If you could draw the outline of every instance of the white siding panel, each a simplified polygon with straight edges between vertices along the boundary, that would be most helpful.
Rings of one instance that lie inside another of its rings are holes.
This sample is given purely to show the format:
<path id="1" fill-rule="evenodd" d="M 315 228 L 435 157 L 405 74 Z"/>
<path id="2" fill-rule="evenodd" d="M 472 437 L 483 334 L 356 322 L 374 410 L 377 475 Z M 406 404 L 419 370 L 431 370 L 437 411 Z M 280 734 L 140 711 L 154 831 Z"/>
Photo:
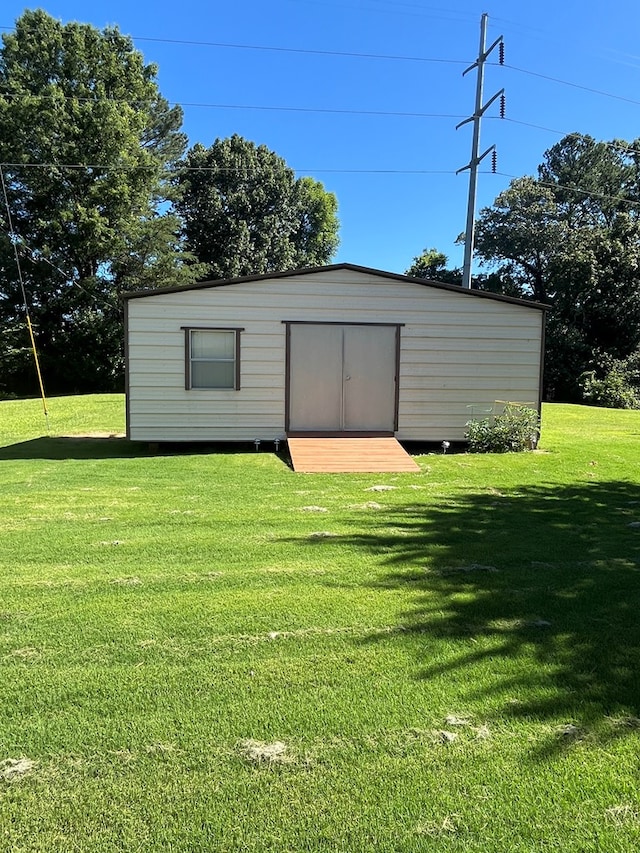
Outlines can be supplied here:
<path id="1" fill-rule="evenodd" d="M 153 358 L 153 355 L 140 348 L 134 357 L 130 355 L 129 360 L 131 366 L 130 375 L 134 379 L 139 372 L 160 373 L 172 371 L 181 374 L 184 378 L 184 370 L 185 366 L 184 357 L 184 349 L 179 354 L 179 358 L 176 354 L 173 359 L 161 358 Z"/>
<path id="2" fill-rule="evenodd" d="M 427 392 L 412 392 L 411 397 L 403 399 L 401 394 L 400 408 L 407 413 L 414 411 L 429 412 L 433 406 L 446 405 L 455 408 L 459 411 L 470 405 L 479 406 L 493 406 L 498 399 L 507 402 L 527 402 L 537 399 L 536 389 L 529 386 L 515 386 L 511 388 L 500 389 L 500 393 L 497 388 L 472 390 L 454 389 L 434 389 Z"/>
<path id="3" fill-rule="evenodd" d="M 485 396 L 487 391 L 493 392 L 499 389 L 504 397 L 505 392 L 521 388 L 532 388 L 530 376 L 503 377 L 500 381 L 496 381 L 496 377 L 488 378 L 476 378 L 471 389 L 469 380 L 461 377 L 441 379 L 436 379 L 418 384 L 403 383 L 401 391 L 401 399 L 410 399 L 416 401 L 423 401 L 431 398 L 433 394 L 442 391 L 463 391 L 468 394 L 477 394 L 481 392 Z"/>
<path id="4" fill-rule="evenodd" d="M 370 286 L 353 276 L 331 283 L 321 284 L 316 274 L 305 278 L 295 277 L 267 282 L 254 282 L 159 295 L 135 301 L 139 304 L 153 302 L 153 308 L 145 309 L 149 317 L 178 321 L 180 325 L 219 325 L 246 326 L 246 318 L 256 321 L 307 320 L 310 314 L 317 320 L 347 321 L 346 313 L 357 313 L 356 321 L 373 321 L 377 313 L 379 322 L 404 322 L 413 310 L 420 310 L 428 300 L 430 313 L 478 317 L 510 316 L 514 323 L 522 322 L 523 309 L 519 306 L 487 300 L 462 293 L 442 291 L 410 283 L 394 282 L 377 283 Z M 243 320 L 238 320 L 238 302 L 243 303 Z"/>
<path id="5" fill-rule="evenodd" d="M 460 335 L 463 341 L 467 341 L 468 348 L 473 348 L 472 340 L 478 339 L 486 341 L 499 340 L 519 341 L 521 337 L 531 336 L 532 331 L 529 324 L 523 324 L 517 327 L 512 324 L 508 327 L 500 325 L 494 318 L 490 325 L 485 319 L 471 318 L 464 322 L 456 323 L 452 322 L 447 325 L 440 323 L 438 317 L 438 325 L 432 325 L 426 335 L 430 341 L 450 340 L 453 335 Z M 416 339 L 413 328 L 408 328 L 407 340 Z"/>
<path id="6" fill-rule="evenodd" d="M 209 425 L 225 425 L 232 428 L 238 413 L 232 410 L 210 414 L 202 412 L 188 415 L 190 427 L 205 427 Z M 270 411 L 266 408 L 258 413 L 243 418 L 244 426 L 261 427 L 266 421 L 276 427 L 280 426 L 278 411 Z M 184 414 L 163 411 L 163 424 L 176 427 L 184 427 Z M 155 411 L 146 413 L 138 413 L 139 423 L 150 425 L 155 422 Z"/>
<path id="7" fill-rule="evenodd" d="M 539 356 L 540 336 L 515 337 L 500 339 L 487 339 L 475 338 L 472 343 L 467 339 L 454 336 L 448 338 L 442 337 L 437 338 L 430 336 L 418 338 L 410 332 L 403 329 L 403 353 L 408 357 L 414 352 L 443 353 L 445 358 L 454 358 L 459 352 L 468 362 L 470 355 L 477 355 L 481 356 L 485 353 L 497 353 L 503 362 L 505 355 L 513 351 L 534 353 Z"/>
<path id="8" fill-rule="evenodd" d="M 535 308 L 487 299 L 462 291 L 448 291 L 353 270 L 329 270 L 317 273 L 156 295 L 128 301 L 129 428 L 132 439 L 154 441 L 270 440 L 283 434 L 285 417 L 285 321 L 402 324 L 398 437 L 410 440 L 462 439 L 470 407 L 493 406 L 494 399 L 538 400 L 542 313 Z M 241 386 L 239 391 L 185 391 L 184 327 L 241 327 Z"/>
<path id="9" fill-rule="evenodd" d="M 263 411 L 271 406 L 273 412 L 278 412 L 282 399 L 257 390 L 253 393 L 245 395 L 242 400 L 234 399 L 230 397 L 219 397 L 215 400 L 163 400 L 162 410 L 165 415 L 174 412 L 178 415 L 183 414 L 189 416 L 202 414 L 209 418 L 213 415 L 223 414 L 227 412 L 238 412 L 248 403 L 256 407 L 260 407 Z M 137 400 L 131 406 L 131 410 L 143 414 L 152 414 L 158 410 L 157 403 L 153 400 Z"/>
<path id="10" fill-rule="evenodd" d="M 167 383 L 166 374 L 160 373 L 147 373 L 142 377 L 138 375 L 129 387 L 135 389 L 137 399 L 156 399 L 159 393 L 158 389 L 164 389 L 163 399 L 178 399 L 189 400 L 189 395 L 211 393 L 204 389 L 192 391 L 186 391 L 184 387 L 184 375 L 180 375 L 181 383 Z M 265 375 L 255 373 L 250 375 L 243 372 L 241 392 L 230 391 L 225 393 L 238 393 L 243 394 L 251 390 L 263 388 L 283 391 L 285 386 L 284 371 L 281 377 L 274 377 L 270 372 Z"/>
<path id="11" fill-rule="evenodd" d="M 302 322 L 313 316 L 319 322 L 374 322 L 391 324 L 410 322 L 419 310 L 419 305 L 414 299 L 403 306 L 396 298 L 390 306 L 390 299 L 368 300 L 365 306 L 361 298 L 348 300 L 335 295 L 301 302 L 292 298 L 283 301 L 277 309 L 271 306 L 267 308 L 249 301 L 243 309 L 242 325 L 246 332 L 253 329 L 259 334 L 268 334 L 266 324 L 278 324 L 282 321 Z M 450 326 L 474 326 L 482 320 L 500 330 L 516 330 L 529 327 L 528 319 L 504 313 L 468 312 L 457 311 L 451 304 L 429 312 L 433 329 L 444 328 L 443 334 L 447 334 Z M 237 310 L 216 311 L 215 316 L 206 304 L 196 302 L 187 309 L 183 307 L 170 317 L 174 328 L 184 326 L 220 327 L 236 325 Z M 130 323 L 130 331 L 138 331 L 135 323 Z M 163 324 L 171 325 L 164 316 Z M 138 302 L 149 301 L 152 297 L 148 297 Z M 161 333 L 168 335 L 172 333 L 168 330 Z M 506 305 L 511 310 L 516 306 Z M 148 320 L 158 320 L 156 316 Z"/>
<path id="12" fill-rule="evenodd" d="M 247 388 L 284 388 L 284 366 L 281 376 L 274 376 L 272 364 L 266 361 L 259 364 L 251 364 L 251 371 L 242 369 L 242 386 L 241 391 Z M 129 384 L 129 388 L 167 388 L 167 392 L 170 390 L 166 373 L 136 373 Z M 181 372 L 175 374 L 177 381 L 171 383 L 171 389 L 180 388 L 184 391 L 184 367 Z M 205 393 L 207 389 L 194 389 L 193 391 L 185 392 L 185 394 L 200 394 Z"/>
<path id="13" fill-rule="evenodd" d="M 409 353 L 402 351 L 400 368 L 402 373 L 408 375 L 460 375 L 472 378 L 476 375 L 488 375 L 494 366 L 499 372 L 505 370 L 505 360 L 508 354 L 487 352 L 475 355 L 463 352 L 441 354 L 428 351 L 416 351 Z M 539 366 L 539 354 L 534 352 L 521 352 L 516 350 L 510 354 L 511 358 L 509 367 L 515 370 Z"/>
<path id="14" fill-rule="evenodd" d="M 130 332 L 130 343 L 128 357 L 130 361 L 146 361 L 163 362 L 169 359 L 176 364 L 181 363 L 184 368 L 185 358 L 185 339 L 182 335 L 179 340 L 170 342 L 160 343 L 152 342 L 147 344 L 143 337 Z"/>
<path id="15" fill-rule="evenodd" d="M 130 428 L 130 436 L 133 441 L 152 442 L 205 442 L 209 443 L 218 442 L 252 442 L 257 438 L 266 443 L 261 449 L 269 451 L 273 449 L 272 442 L 276 439 L 282 440 L 285 436 L 283 430 L 276 427 L 263 426 L 259 429 L 249 426 L 238 426 L 234 424 L 219 425 L 211 423 L 204 427 L 196 426 L 190 428 L 186 438 L 184 425 L 172 426 L 154 424 L 135 424 Z"/>

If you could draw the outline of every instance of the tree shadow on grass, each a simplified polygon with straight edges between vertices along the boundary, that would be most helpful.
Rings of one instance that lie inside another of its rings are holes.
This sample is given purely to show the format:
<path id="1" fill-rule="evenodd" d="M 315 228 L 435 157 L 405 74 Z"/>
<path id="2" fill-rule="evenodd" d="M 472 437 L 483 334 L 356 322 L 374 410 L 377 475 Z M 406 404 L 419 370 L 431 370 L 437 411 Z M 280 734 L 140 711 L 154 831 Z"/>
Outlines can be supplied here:
<path id="1" fill-rule="evenodd" d="M 0 461 L 26 459 L 49 459 L 53 460 L 70 459 L 95 459 L 175 456 L 197 454 L 233 454 L 255 452 L 253 443 L 166 443 L 151 445 L 147 442 L 135 442 L 118 435 L 101 437 L 86 436 L 41 437 L 0 447 Z M 279 452 L 278 457 L 285 465 L 289 464 L 283 454 Z"/>
<path id="2" fill-rule="evenodd" d="M 82 459 L 127 458 L 151 455 L 147 445 L 129 441 L 122 437 L 89 437 L 80 436 L 76 437 L 42 437 L 0 447 L 0 460 L 49 459 L 53 460 L 66 459 Z"/>
<path id="3" fill-rule="evenodd" d="M 632 523 L 640 520 L 640 485 L 617 481 L 560 486 L 528 486 L 502 493 L 495 490 L 462 495 L 439 503 L 396 505 L 352 520 L 354 533 L 322 540 L 321 548 L 345 543 L 378 555 L 385 571 L 371 587 L 406 592 L 406 603 L 395 632 L 371 634 L 364 642 L 408 642 L 420 661 L 418 678 L 431 679 L 455 673 L 469 701 L 482 703 L 507 714 L 558 724 L 562 718 L 576 727 L 550 737 L 539 753 L 560 749 L 586 732 L 606 739 L 640 728 L 640 532 Z M 435 640 L 447 640 L 446 653 Z"/>

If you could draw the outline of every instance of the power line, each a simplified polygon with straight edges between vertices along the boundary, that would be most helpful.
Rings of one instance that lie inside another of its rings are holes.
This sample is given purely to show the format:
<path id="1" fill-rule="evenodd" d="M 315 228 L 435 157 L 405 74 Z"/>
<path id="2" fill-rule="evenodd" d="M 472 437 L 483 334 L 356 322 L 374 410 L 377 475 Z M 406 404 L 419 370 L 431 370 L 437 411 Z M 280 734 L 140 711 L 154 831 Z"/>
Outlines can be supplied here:
<path id="1" fill-rule="evenodd" d="M 511 118 L 506 116 L 499 120 L 522 126 L 540 130 L 562 136 L 570 135 L 570 132 L 566 132 L 524 121 Z M 488 119 L 498 119 L 498 116 L 489 116 Z"/>
<path id="2" fill-rule="evenodd" d="M 200 46 L 207 46 L 240 49 L 334 56 L 433 63 L 458 64 L 469 64 L 466 60 L 395 55 L 359 53 L 296 48 L 211 42 L 131 36 L 134 41 L 143 41 Z M 619 100 L 625 102 L 640 105 L 640 101 L 589 87 L 583 85 L 508 64 L 502 66 L 517 72 L 589 92 L 594 94 Z"/>
<path id="3" fill-rule="evenodd" d="M 118 305 L 109 301 L 103 297 L 90 292 L 77 281 L 75 279 L 73 275 L 63 270 L 40 252 L 34 249 L 20 236 L 1 226 L 0 229 L 11 238 L 14 243 L 14 247 L 18 245 L 28 253 L 31 260 L 35 263 L 43 262 L 47 264 L 62 276 L 64 280 L 81 291 L 92 300 L 99 302 L 111 310 L 118 310 Z M 24 285 L 21 278 L 20 283 L 23 290 L 23 296 L 26 300 L 26 293 L 24 293 Z"/>
<path id="4" fill-rule="evenodd" d="M 337 107 L 293 107 L 270 104 L 217 104 L 183 101 L 167 101 L 169 106 L 190 107 L 198 107 L 221 110 L 254 110 L 268 112 L 314 113 L 319 114 L 377 116 L 396 118 L 433 118 L 460 119 L 466 117 L 461 113 L 424 113 L 387 110 L 368 110 L 344 109 Z M 74 95 L 44 95 L 20 94 L 11 92 L 1 95 L 6 98 L 39 98 L 53 100 L 62 99 L 94 104 L 105 103 L 136 105 L 136 102 L 118 98 L 79 98 Z M 570 135 L 571 131 L 566 131 L 505 116 L 503 120 L 515 124 L 565 136 Z M 486 116 L 489 120 L 498 118 L 498 116 Z"/>
<path id="5" fill-rule="evenodd" d="M 363 115 L 398 117 L 433 118 L 442 118 L 453 119 L 464 118 L 462 114 L 428 113 L 401 111 L 369 110 L 362 110 L 347 108 L 324 108 L 270 105 L 232 104 L 174 101 L 168 101 L 169 106 L 221 109 L 294 112 L 328 114 Z M 0 96 L 7 98 L 35 98 L 47 100 L 72 100 L 76 102 L 95 104 L 104 103 L 123 104 L 136 107 L 137 103 L 124 99 L 77 97 L 73 95 L 53 95 L 22 93 L 0 93 Z"/>
<path id="6" fill-rule="evenodd" d="M 291 169 L 295 172 L 314 172 L 338 174 L 416 175 L 456 175 L 458 171 L 451 169 L 446 170 L 426 169 L 335 169 L 331 168 L 309 169 Z M 0 169 L 21 167 L 28 168 L 48 168 L 78 170 L 85 169 L 115 170 L 128 171 L 147 167 L 107 166 L 92 164 L 27 163 L 14 164 L 8 163 L 0 163 Z M 600 199 L 640 206 L 640 199 L 634 199 L 623 196 L 614 196 L 589 190 L 585 188 L 563 185 L 534 178 L 535 182 L 540 186 L 576 193 Z M 240 170 L 230 167 L 185 167 L 183 171 L 196 172 L 233 172 L 240 173 Z M 486 170 L 480 174 L 496 175 L 513 180 L 524 177 L 500 171 Z M 33 259 L 44 261 L 54 267 L 57 271 L 66 276 L 63 270 L 48 261 L 44 256 L 37 254 Z M 29 252 L 33 252 L 22 239 L 18 238 Z M 248 178 L 252 174 L 247 172 L 244 176 Z M 110 308 L 115 307 L 109 303 L 105 302 Z M 81 289 L 80 285 L 74 282 Z"/>
<path id="7" fill-rule="evenodd" d="M 475 13 L 439 7 L 419 5 L 410 3 L 389 2 L 389 8 L 384 8 L 384 5 L 378 6 L 364 6 L 353 2 L 349 3 L 342 2 L 321 2 L 321 0 L 298 0 L 298 4 L 303 2 L 307 5 L 316 5 L 341 9 L 348 8 L 363 11 L 378 13 L 384 15 L 389 14 L 410 17 L 418 17 L 449 21 L 466 24 L 476 20 Z"/>
<path id="8" fill-rule="evenodd" d="M 429 63 L 469 65 L 467 60 L 432 57 L 340 51 L 236 43 L 203 41 L 183 39 L 171 39 L 130 35 L 131 40 L 180 45 L 225 48 L 232 49 L 280 52 L 307 55 L 312 55 Z M 549 75 L 505 63 L 502 67 L 520 73 L 605 97 L 640 106 L 640 100 L 634 99 Z M 241 105 L 228 105 L 170 102 L 171 104 L 193 107 L 232 108 L 248 108 Z M 372 111 L 362 111 L 363 114 L 415 115 L 412 113 L 391 113 Z M 0 26 L 0 30 L 13 31 L 15 27 Z M 325 110 L 328 112 L 353 112 L 350 110 Z M 309 109 L 313 112 L 322 112 L 322 110 Z M 303 112 L 303 108 L 285 108 L 299 110 Z M 254 110 L 261 107 L 249 107 Z M 359 115 L 361 111 L 352 111 Z M 486 63 L 492 65 L 497 65 L 497 63 Z"/>
<path id="9" fill-rule="evenodd" d="M 175 39 L 129 35 L 129 38 L 136 42 L 140 41 L 190 46 L 209 47 L 299 54 L 383 60 L 451 64 L 467 64 L 465 60 L 417 56 L 355 52 L 302 48 L 223 42 L 215 42 L 185 39 Z M 15 31 L 15 27 L 0 26 L 0 30 Z"/>
<path id="10" fill-rule="evenodd" d="M 324 108 L 272 105 L 236 104 L 172 101 L 168 101 L 169 106 L 178 106 L 192 108 L 200 108 L 265 111 L 322 114 L 355 115 L 389 117 L 430 118 L 458 120 L 464 118 L 464 114 L 412 112 L 408 111 L 362 110 L 347 108 Z M 5 93 L 0 93 L 3 98 L 34 98 L 55 100 L 59 98 L 93 104 L 103 103 L 126 104 L 136 106 L 135 102 L 128 101 L 124 99 L 102 98 L 86 98 L 69 95 L 53 95 Z M 570 135 L 571 131 L 564 131 L 508 117 L 501 117 L 488 115 L 487 120 L 498 119 L 522 126 L 541 130 L 563 136 Z"/>
<path id="11" fill-rule="evenodd" d="M 535 183 L 540 186 L 604 200 L 627 204 L 640 207 L 640 199 L 635 199 L 624 196 L 599 193 L 585 188 L 559 184 L 555 182 L 534 178 Z M 332 173 L 349 174 L 425 175 L 429 174 L 456 175 L 456 170 L 417 170 L 371 169 L 364 170 L 350 169 L 311 169 L 307 170 L 292 170 L 299 171 L 328 172 Z M 116 306 L 96 294 L 92 294 L 80 285 L 73 277 L 51 262 L 43 255 L 30 248 L 24 239 L 3 228 L 1 229 L 13 237 L 14 245 L 18 243 L 27 250 L 34 261 L 42 261 L 48 264 L 74 285 L 91 298 L 102 302 L 106 306 L 112 309 Z M 138 167 L 113 167 L 78 164 L 10 164 L 0 163 L 0 171 L 7 167 L 22 166 L 30 168 L 56 168 L 79 169 L 89 168 L 130 170 Z M 525 177 L 500 171 L 486 170 L 479 173 L 499 176 L 514 180 Z M 190 167 L 186 171 L 238 171 L 231 168 L 205 167 Z"/>
<path id="12" fill-rule="evenodd" d="M 467 60 L 438 57 L 353 52 L 263 45 L 225 42 L 215 42 L 185 39 L 175 39 L 130 35 L 133 41 L 143 41 L 155 43 L 261 51 L 339 57 L 445 64 L 469 65 Z M 639 100 L 608 92 L 556 77 L 505 63 L 502 67 L 516 72 L 599 95 L 640 106 Z M 7 26 L 0 26 L 0 30 L 13 32 L 16 28 Z M 185 106 L 219 106 L 206 104 L 185 104 Z M 506 20 L 497 18 L 494 20 Z M 493 65 L 497 63 L 487 63 Z"/>
<path id="13" fill-rule="evenodd" d="M 640 207 L 640 200 L 618 195 L 616 196 L 575 187 L 563 185 L 550 181 L 544 181 L 537 178 L 537 183 L 541 186 L 549 188 L 583 195 L 608 201 L 612 201 Z"/>
<path id="14" fill-rule="evenodd" d="M 7 217 L 8 229 L 8 234 L 14 249 L 14 253 L 18 276 L 19 283 L 23 300 L 23 304 L 28 318 L 29 313 L 27 297 L 17 248 L 17 236 L 14 230 L 7 190 L 4 178 L 4 174 L 2 165 L 0 165 L 0 179 L 4 200 Z"/>
<path id="15" fill-rule="evenodd" d="M 502 22 L 501 29 L 529 38 L 559 45 L 565 53 L 567 40 L 562 29 L 556 26 L 553 30 L 529 25 L 524 22 L 519 22 L 499 17 L 492 16 L 492 20 Z M 605 62 L 638 68 L 638 55 L 634 53 L 629 53 L 610 47 L 603 47 L 597 40 L 592 42 L 582 39 L 575 40 L 572 33 L 571 43 L 573 47 L 578 47 L 581 53 L 591 57 L 596 56 Z"/>
<path id="16" fill-rule="evenodd" d="M 624 196 L 617 195 L 617 196 L 597 192 L 583 188 L 560 184 L 552 181 L 545 181 L 534 177 L 535 183 L 539 186 L 573 193 L 608 201 L 610 201 L 632 205 L 640 208 L 640 199 L 634 199 Z M 498 171 L 495 174 L 514 180 L 524 177 Z"/>
<path id="17" fill-rule="evenodd" d="M 132 40 L 193 46 L 216 47 L 245 50 L 266 51 L 310 55 L 331 56 L 396 61 L 404 61 L 430 63 L 455 64 L 466 64 L 466 60 L 401 55 L 351 52 L 301 48 L 290 48 L 286 47 L 236 43 L 199 41 L 193 40 L 146 37 L 131 35 Z"/>
<path id="18" fill-rule="evenodd" d="M 192 108 L 199 108 L 285 112 L 319 114 L 357 115 L 389 117 L 430 118 L 457 120 L 464 118 L 464 114 L 410 112 L 410 111 L 364 110 L 348 108 L 325 108 L 271 105 L 208 103 L 200 102 L 168 101 L 169 106 L 178 106 Z M 128 101 L 124 99 L 102 98 L 84 98 L 71 95 L 53 95 L 5 93 L 0 96 L 7 98 L 34 98 L 55 100 L 59 98 L 93 104 L 103 103 L 126 104 L 136 106 L 135 102 Z M 564 131 L 508 117 L 501 117 L 488 115 L 487 120 L 497 119 L 533 129 L 537 129 L 562 136 L 570 135 L 571 131 Z"/>
<path id="19" fill-rule="evenodd" d="M 636 105 L 640 105 L 640 100 L 630 98 L 590 87 L 580 84 L 537 72 L 504 63 L 503 67 L 519 73 L 545 80 L 601 96 L 610 98 Z M 491 64 L 497 65 L 495 62 Z"/>
<path id="20" fill-rule="evenodd" d="M 550 133 L 565 137 L 570 136 L 580 136 L 584 135 L 574 131 L 562 131 L 557 129 L 551 128 L 520 120 L 505 117 L 503 120 L 511 123 L 544 131 Z M 610 141 L 602 140 L 597 142 L 598 145 L 602 145 L 624 154 L 631 155 L 636 155 L 640 153 L 639 149 L 633 147 L 633 145 L 623 145 L 617 141 Z M 498 117 L 490 115 L 489 119 L 497 119 Z"/>
<path id="21" fill-rule="evenodd" d="M 74 170 L 93 169 L 105 171 L 132 171 L 148 169 L 156 169 L 157 165 L 146 165 L 129 166 L 117 165 L 53 163 L 0 163 L 0 168 L 10 168 L 65 169 Z M 455 174 L 455 170 L 413 169 L 340 169 L 331 168 L 307 169 L 289 167 L 294 172 L 310 172 L 360 174 Z M 242 171 L 234 167 L 207 166 L 203 167 L 185 167 L 180 167 L 175 171 L 198 172 L 234 172 L 239 173 Z M 253 174 L 247 171 L 247 175 Z"/>

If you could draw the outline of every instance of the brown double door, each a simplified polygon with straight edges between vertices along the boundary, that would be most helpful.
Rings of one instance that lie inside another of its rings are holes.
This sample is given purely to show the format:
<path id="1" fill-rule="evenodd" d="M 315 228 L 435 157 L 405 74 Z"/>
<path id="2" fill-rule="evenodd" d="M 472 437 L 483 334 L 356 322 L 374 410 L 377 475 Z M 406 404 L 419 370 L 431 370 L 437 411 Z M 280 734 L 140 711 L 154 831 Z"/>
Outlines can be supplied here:
<path id="1" fill-rule="evenodd" d="M 288 329 L 288 430 L 292 432 L 349 432 L 392 433 L 396 427 L 396 393 L 399 328 L 395 325 L 374 325 L 290 323 Z"/>

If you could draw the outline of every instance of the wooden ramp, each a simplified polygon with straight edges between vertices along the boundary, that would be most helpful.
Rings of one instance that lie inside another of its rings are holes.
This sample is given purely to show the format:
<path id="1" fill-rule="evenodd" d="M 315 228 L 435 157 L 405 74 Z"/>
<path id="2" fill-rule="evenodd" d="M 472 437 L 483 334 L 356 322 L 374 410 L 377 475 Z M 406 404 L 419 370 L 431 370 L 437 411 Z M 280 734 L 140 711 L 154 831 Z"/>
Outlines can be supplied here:
<path id="1" fill-rule="evenodd" d="M 288 445 L 293 467 L 296 472 L 322 473 L 393 472 L 415 472 L 421 469 L 394 437 L 380 437 L 350 438 L 341 436 L 328 438 L 306 437 L 288 437 Z"/>

